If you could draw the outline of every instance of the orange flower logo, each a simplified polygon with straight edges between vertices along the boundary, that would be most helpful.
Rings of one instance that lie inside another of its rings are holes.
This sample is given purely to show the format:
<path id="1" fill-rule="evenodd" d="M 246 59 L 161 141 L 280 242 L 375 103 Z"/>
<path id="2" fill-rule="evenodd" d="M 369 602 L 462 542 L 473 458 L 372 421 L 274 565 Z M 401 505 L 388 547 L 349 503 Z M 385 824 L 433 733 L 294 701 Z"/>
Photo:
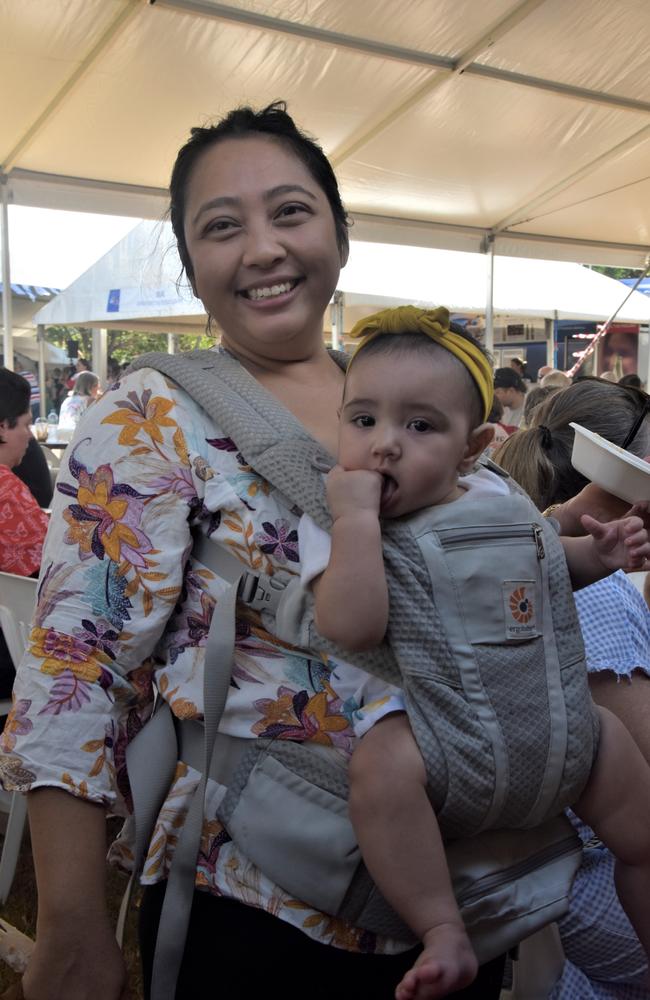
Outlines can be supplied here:
<path id="1" fill-rule="evenodd" d="M 525 624 L 532 618 L 534 610 L 532 603 L 527 596 L 525 587 L 520 587 L 513 591 L 509 599 L 509 606 L 513 617 L 517 622 Z"/>

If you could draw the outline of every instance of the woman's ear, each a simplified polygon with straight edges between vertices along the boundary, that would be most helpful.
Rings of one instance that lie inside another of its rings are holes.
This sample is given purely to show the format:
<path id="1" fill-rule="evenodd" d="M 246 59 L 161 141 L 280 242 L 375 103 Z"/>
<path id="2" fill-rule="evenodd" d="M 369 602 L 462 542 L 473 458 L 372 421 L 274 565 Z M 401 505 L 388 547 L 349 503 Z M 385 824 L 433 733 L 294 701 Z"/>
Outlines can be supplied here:
<path id="1" fill-rule="evenodd" d="M 459 466 L 459 472 L 464 473 L 469 472 L 477 460 L 493 440 L 495 429 L 493 425 L 489 423 L 483 423 L 471 431 L 468 437 L 467 443 L 464 455 Z"/>

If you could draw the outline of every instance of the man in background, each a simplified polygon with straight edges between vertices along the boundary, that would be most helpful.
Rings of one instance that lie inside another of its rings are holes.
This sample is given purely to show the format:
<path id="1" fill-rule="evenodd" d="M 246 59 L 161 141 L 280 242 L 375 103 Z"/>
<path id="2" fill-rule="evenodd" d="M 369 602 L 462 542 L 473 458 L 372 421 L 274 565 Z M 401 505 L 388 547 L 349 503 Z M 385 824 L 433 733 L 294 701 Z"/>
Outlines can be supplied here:
<path id="1" fill-rule="evenodd" d="M 494 394 L 504 407 L 502 422 L 507 426 L 519 427 L 523 416 L 523 410 L 527 386 L 519 374 L 511 367 L 502 367 L 496 369 L 494 376 Z"/>

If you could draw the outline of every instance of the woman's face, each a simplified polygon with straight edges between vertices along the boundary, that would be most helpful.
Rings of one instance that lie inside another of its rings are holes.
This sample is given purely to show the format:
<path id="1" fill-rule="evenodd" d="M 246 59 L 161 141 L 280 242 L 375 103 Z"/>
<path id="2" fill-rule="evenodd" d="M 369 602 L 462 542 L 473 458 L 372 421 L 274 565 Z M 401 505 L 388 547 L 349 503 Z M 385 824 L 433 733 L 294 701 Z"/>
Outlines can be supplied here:
<path id="1" fill-rule="evenodd" d="M 31 411 L 29 410 L 24 414 L 18 417 L 14 427 L 9 427 L 9 421 L 5 420 L 0 422 L 0 437 L 4 443 L 0 447 L 0 462 L 10 468 L 19 465 L 25 454 L 31 438 Z"/>
<path id="2" fill-rule="evenodd" d="M 337 284 L 340 268 L 344 262 L 337 245 L 334 220 L 327 197 L 302 162 L 278 141 L 262 137 L 223 140 L 203 153 L 190 176 L 186 199 L 185 236 L 194 271 L 194 289 L 207 311 L 223 329 L 223 344 L 249 359 L 299 360 L 308 356 L 322 340 L 323 315 Z"/>

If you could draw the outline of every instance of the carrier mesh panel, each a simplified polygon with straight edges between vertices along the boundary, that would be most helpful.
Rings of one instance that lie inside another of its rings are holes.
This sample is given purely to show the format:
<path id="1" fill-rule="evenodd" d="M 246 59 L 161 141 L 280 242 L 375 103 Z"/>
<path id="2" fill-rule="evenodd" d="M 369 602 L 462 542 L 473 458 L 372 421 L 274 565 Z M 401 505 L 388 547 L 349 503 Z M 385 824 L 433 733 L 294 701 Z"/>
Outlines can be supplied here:
<path id="1" fill-rule="evenodd" d="M 549 743 L 549 726 L 541 723 L 549 717 L 546 676 L 540 661 L 543 654 L 543 640 L 541 639 L 507 649 L 482 644 L 475 648 L 480 661 L 483 684 L 497 715 L 509 752 L 509 790 L 498 825 L 506 827 L 519 827 L 534 804 L 544 773 Z M 531 715 L 535 717 L 531 726 Z"/>

